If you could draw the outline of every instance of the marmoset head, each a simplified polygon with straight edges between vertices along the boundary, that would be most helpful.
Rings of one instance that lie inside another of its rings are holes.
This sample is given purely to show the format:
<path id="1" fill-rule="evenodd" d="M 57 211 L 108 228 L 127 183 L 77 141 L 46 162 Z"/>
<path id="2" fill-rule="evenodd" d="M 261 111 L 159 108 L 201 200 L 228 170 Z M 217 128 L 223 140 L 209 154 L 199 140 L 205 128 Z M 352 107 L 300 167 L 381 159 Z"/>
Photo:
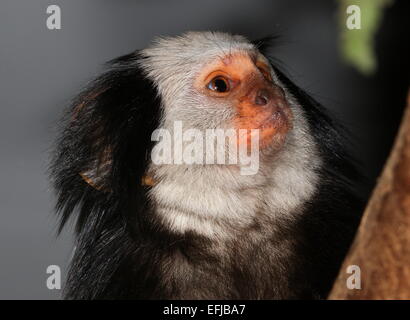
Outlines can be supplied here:
<path id="1" fill-rule="evenodd" d="M 254 129 L 259 130 L 260 146 L 264 147 L 272 145 L 280 146 L 283 142 L 292 122 L 292 113 L 286 100 L 284 92 L 278 82 L 268 60 L 261 54 L 256 46 L 243 37 L 220 33 L 204 32 L 190 32 L 180 37 L 159 39 L 149 48 L 142 51 L 141 66 L 157 86 L 163 101 L 164 127 L 171 127 L 174 121 L 183 121 L 184 128 L 209 129 L 244 129 L 249 130 Z"/>

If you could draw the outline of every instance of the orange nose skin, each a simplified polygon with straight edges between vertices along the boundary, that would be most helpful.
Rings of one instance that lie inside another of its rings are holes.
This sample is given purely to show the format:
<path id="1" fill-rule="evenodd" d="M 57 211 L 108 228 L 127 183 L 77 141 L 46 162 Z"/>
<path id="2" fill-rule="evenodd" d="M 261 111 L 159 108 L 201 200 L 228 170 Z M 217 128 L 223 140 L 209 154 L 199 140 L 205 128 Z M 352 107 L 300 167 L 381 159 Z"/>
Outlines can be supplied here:
<path id="1" fill-rule="evenodd" d="M 213 98 L 222 99 L 229 102 L 236 110 L 236 116 L 233 120 L 233 124 L 236 129 L 247 129 L 248 131 L 246 139 L 238 139 L 238 143 L 246 142 L 250 147 L 251 137 L 250 129 L 259 129 L 260 144 L 260 148 L 264 148 L 273 144 L 277 145 L 283 143 L 287 133 L 291 127 L 292 123 L 292 113 L 286 100 L 282 89 L 273 83 L 270 73 L 270 69 L 265 58 L 255 55 L 250 55 L 246 53 L 237 53 L 228 55 L 212 63 L 204 68 L 197 78 L 194 85 L 199 91 Z M 209 82 L 218 75 L 222 76 L 230 80 L 231 86 L 230 91 L 225 93 L 220 93 L 211 92 L 206 89 Z"/>
<path id="2" fill-rule="evenodd" d="M 248 84 L 252 89 L 237 100 L 236 106 L 238 115 L 234 121 L 236 129 L 248 129 L 247 140 L 248 146 L 251 140 L 251 129 L 259 129 L 260 147 L 264 148 L 274 143 L 279 143 L 283 142 L 286 135 L 291 127 L 292 119 L 292 112 L 284 96 L 282 89 L 275 85 L 259 77 L 255 80 L 248 81 Z"/>

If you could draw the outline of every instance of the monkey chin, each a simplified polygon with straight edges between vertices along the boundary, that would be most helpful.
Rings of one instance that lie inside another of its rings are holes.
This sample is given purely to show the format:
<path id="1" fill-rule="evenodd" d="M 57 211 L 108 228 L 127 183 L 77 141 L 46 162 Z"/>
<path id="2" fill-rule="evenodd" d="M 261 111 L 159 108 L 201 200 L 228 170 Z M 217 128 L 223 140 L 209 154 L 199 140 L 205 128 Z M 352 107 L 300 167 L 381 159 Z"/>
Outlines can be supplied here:
<path id="1" fill-rule="evenodd" d="M 292 121 L 293 117 L 289 108 L 284 110 L 278 110 L 270 115 L 264 120 L 252 125 L 251 128 L 246 128 L 248 129 L 246 141 L 249 152 L 252 145 L 253 142 L 254 144 L 252 131 L 258 130 L 259 138 L 259 149 L 261 153 L 266 155 L 270 154 L 275 151 L 279 150 L 285 143 L 287 134 L 292 128 Z"/>

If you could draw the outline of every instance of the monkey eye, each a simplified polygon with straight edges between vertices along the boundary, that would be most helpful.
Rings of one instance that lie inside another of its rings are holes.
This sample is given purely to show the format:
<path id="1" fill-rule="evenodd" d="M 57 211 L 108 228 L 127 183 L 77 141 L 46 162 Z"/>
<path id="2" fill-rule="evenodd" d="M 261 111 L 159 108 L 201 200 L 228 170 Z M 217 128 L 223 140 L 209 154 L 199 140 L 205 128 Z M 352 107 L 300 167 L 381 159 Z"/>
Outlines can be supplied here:
<path id="1" fill-rule="evenodd" d="M 208 83 L 207 88 L 212 91 L 214 91 L 220 93 L 224 93 L 229 92 L 230 88 L 229 80 L 221 76 L 218 76 L 214 78 Z"/>

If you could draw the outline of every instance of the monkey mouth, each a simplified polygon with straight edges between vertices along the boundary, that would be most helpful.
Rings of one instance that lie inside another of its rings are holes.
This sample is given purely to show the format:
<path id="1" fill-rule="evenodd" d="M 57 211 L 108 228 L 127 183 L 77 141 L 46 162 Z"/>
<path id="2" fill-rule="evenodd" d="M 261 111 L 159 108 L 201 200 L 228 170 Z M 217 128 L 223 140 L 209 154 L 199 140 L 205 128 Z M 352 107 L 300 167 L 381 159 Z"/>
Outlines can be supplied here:
<path id="1" fill-rule="evenodd" d="M 273 112 L 262 120 L 256 129 L 264 130 L 265 129 L 270 129 L 274 128 L 279 129 L 284 126 L 287 126 L 290 120 L 287 114 L 283 110 L 278 108 L 279 109 Z"/>
<path id="2" fill-rule="evenodd" d="M 264 148 L 273 145 L 280 145 L 285 139 L 286 135 L 291 128 L 292 116 L 291 110 L 287 107 L 285 108 L 278 108 L 268 116 L 263 119 L 258 126 L 257 129 L 259 129 L 259 135 L 260 147 L 264 149 Z"/>
<path id="3" fill-rule="evenodd" d="M 254 105 L 242 107 L 242 112 L 237 119 L 236 128 L 241 129 L 254 130 L 258 132 L 259 142 L 260 147 L 263 148 L 267 147 L 273 144 L 276 145 L 280 145 L 283 140 L 284 142 L 287 132 L 291 129 L 293 115 L 288 103 L 285 99 L 279 98 L 271 101 L 268 105 L 262 107 L 255 107 Z M 249 143 L 254 134 L 254 133 L 248 132 L 246 141 Z"/>

